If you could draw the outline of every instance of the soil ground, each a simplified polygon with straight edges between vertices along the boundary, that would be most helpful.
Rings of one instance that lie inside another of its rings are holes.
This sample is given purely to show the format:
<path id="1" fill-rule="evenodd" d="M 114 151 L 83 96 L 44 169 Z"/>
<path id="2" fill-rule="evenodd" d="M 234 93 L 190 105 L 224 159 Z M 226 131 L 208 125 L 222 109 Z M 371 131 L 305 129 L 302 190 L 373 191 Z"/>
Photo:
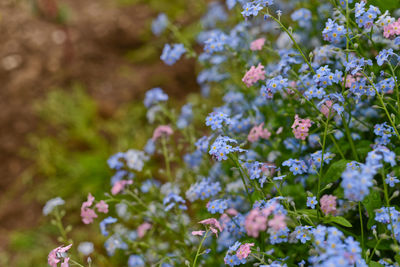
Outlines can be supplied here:
<path id="1" fill-rule="evenodd" d="M 36 0 L 36 6 L 32 5 L 33 1 L 1 0 L 0 5 L 0 175 L 0 249 L 7 248 L 7 233 L 13 230 L 34 227 L 41 215 L 41 205 L 21 197 L 32 186 L 25 183 L 22 174 L 34 163 L 20 155 L 21 150 L 28 146 L 26 136 L 36 131 L 41 121 L 35 115 L 33 104 L 55 88 L 65 88 L 77 81 L 84 85 L 99 105 L 101 116 L 111 116 L 118 106 L 133 100 L 142 98 L 147 89 L 161 85 L 165 91 L 173 97 L 185 95 L 189 91 L 197 90 L 194 73 L 194 61 L 184 60 L 172 68 L 165 65 L 158 59 L 163 45 L 149 34 L 150 22 L 158 14 L 144 3 L 130 6 L 116 6 L 115 1 L 107 0 L 84 1 L 80 0 L 57 1 L 49 0 Z M 63 24 L 57 16 L 60 9 L 68 12 L 68 19 Z"/>

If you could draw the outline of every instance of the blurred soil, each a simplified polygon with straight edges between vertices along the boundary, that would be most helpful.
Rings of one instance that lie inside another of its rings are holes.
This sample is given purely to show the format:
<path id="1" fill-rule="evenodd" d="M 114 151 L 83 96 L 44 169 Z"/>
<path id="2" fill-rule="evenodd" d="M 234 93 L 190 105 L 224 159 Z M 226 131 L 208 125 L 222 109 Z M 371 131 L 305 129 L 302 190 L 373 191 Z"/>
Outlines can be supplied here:
<path id="1" fill-rule="evenodd" d="M 42 98 L 53 88 L 65 88 L 77 81 L 84 85 L 99 105 L 99 114 L 104 117 L 110 117 L 120 104 L 143 97 L 145 90 L 160 85 L 172 96 L 178 97 L 196 89 L 193 61 L 183 60 L 172 68 L 165 65 L 158 59 L 163 45 L 149 34 L 150 21 L 158 14 L 145 4 L 136 4 L 132 6 L 118 6 L 112 0 L 68 0 L 55 2 L 51 0 L 35 0 L 37 5 L 33 6 L 33 1 L 1 0 L 0 5 L 0 172 L 0 250 L 7 246 L 7 234 L 10 230 L 29 228 L 36 224 L 41 215 L 41 205 L 23 197 L 30 188 L 21 176 L 33 163 L 21 156 L 20 150 L 27 147 L 26 135 L 36 131 L 41 122 L 34 114 L 33 103 Z M 68 12 L 68 19 L 63 23 L 63 18 L 57 14 L 62 7 Z"/>

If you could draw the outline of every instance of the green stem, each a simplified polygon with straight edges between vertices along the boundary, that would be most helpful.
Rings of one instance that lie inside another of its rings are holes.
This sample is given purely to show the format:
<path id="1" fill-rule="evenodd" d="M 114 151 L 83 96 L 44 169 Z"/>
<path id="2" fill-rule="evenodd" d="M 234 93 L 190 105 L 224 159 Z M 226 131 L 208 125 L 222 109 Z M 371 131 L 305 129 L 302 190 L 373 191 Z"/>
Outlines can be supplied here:
<path id="1" fill-rule="evenodd" d="M 363 224 L 361 208 L 361 203 L 359 200 L 358 205 L 360 221 L 361 237 L 361 241 L 362 253 L 361 255 L 363 256 L 365 252 L 364 243 L 364 235 Z"/>
<path id="2" fill-rule="evenodd" d="M 64 243 L 68 242 L 67 241 L 67 237 L 66 232 L 63 225 L 61 218 L 60 212 L 58 208 L 59 207 L 56 207 L 54 215 L 55 215 L 57 228 L 58 228 Z"/>
<path id="3" fill-rule="evenodd" d="M 331 108 L 330 107 L 329 111 L 326 123 L 325 122 L 325 127 L 323 135 L 323 139 L 321 157 L 321 162 L 320 171 L 318 177 L 318 185 L 317 194 L 318 206 L 319 208 L 320 199 L 320 193 L 321 181 L 323 170 L 324 157 L 326 142 L 327 132 L 328 130 L 331 112 Z M 319 210 L 318 208 L 317 216 L 318 214 L 318 220 L 319 218 Z"/>
<path id="4" fill-rule="evenodd" d="M 397 112 L 400 116 L 400 97 L 398 85 L 396 78 L 395 72 L 393 68 L 393 67 L 389 61 L 388 63 L 389 67 L 392 73 L 392 76 L 395 83 L 396 94 L 397 102 L 396 104 L 398 108 Z"/>
<path id="5" fill-rule="evenodd" d="M 388 211 L 389 216 L 390 224 L 392 230 L 391 231 L 391 236 L 393 240 L 397 247 L 397 241 L 395 236 L 393 232 L 393 227 L 392 216 L 389 208 L 390 206 L 390 202 L 388 194 L 388 190 L 387 185 L 385 181 L 385 172 L 382 166 L 381 177 L 382 175 L 382 181 L 384 189 L 384 194 L 386 203 L 386 207 Z"/>
<path id="6" fill-rule="evenodd" d="M 172 179 L 170 169 L 170 162 L 167 148 L 166 141 L 166 137 L 164 136 L 162 136 L 161 140 L 163 153 L 165 161 L 167 176 L 169 181 L 172 182 Z"/>
<path id="7" fill-rule="evenodd" d="M 196 254 L 192 267 L 196 267 L 197 260 L 199 255 L 200 255 L 200 251 L 202 247 L 203 243 L 204 242 L 206 238 L 208 233 L 209 233 L 209 228 L 204 235 L 201 241 L 197 250 Z"/>
<path id="8" fill-rule="evenodd" d="M 356 151 L 354 143 L 352 138 L 351 135 L 347 122 L 344 116 L 342 114 L 342 121 L 345 128 L 346 135 L 349 142 L 352 150 L 353 156 L 356 160 L 357 161 L 359 161 L 358 155 Z"/>
<path id="9" fill-rule="evenodd" d="M 342 158 L 343 159 L 345 159 L 345 157 L 342 151 L 338 145 L 336 141 L 334 136 L 331 134 L 329 134 L 330 137 L 335 146 L 338 151 L 338 152 Z"/>
<path id="10" fill-rule="evenodd" d="M 293 43 L 295 47 L 299 52 L 310 69 L 313 73 L 314 74 L 316 74 L 309 60 L 308 60 L 299 46 L 291 33 L 280 21 L 281 20 L 276 19 L 276 18 L 269 14 L 268 9 L 267 11 L 267 15 L 280 25 L 281 28 L 286 32 Z"/>
<path id="11" fill-rule="evenodd" d="M 369 82 L 372 86 L 375 91 L 376 95 L 377 95 L 381 105 L 383 109 L 384 109 L 390 123 L 392 127 L 393 127 L 398 138 L 400 141 L 400 135 L 387 109 L 382 97 L 376 88 L 374 84 L 368 76 L 362 71 L 363 72 L 361 72 L 364 76 Z"/>

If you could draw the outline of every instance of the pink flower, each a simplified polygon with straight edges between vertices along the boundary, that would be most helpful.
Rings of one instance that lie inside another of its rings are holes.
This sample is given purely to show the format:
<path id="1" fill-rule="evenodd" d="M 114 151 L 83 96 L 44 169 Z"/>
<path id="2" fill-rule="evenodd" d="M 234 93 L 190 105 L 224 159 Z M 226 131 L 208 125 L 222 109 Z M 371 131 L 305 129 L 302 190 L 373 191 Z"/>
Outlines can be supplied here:
<path id="1" fill-rule="evenodd" d="M 242 80 L 246 85 L 248 87 L 252 86 L 255 83 L 260 80 L 264 80 L 265 79 L 265 75 L 264 66 L 259 63 L 257 67 L 253 66 L 247 72 L 243 78 Z"/>
<path id="2" fill-rule="evenodd" d="M 394 35 L 393 23 L 391 24 L 387 24 L 389 25 L 384 26 L 384 32 L 383 34 L 385 38 L 389 38 L 393 35 Z"/>
<path id="3" fill-rule="evenodd" d="M 274 231 L 278 231 L 282 229 L 286 228 L 286 224 L 285 219 L 286 221 L 286 216 L 282 214 L 276 214 L 270 221 L 269 219 L 268 226 L 271 227 Z"/>
<path id="4" fill-rule="evenodd" d="M 233 208 L 230 208 L 225 211 L 228 215 L 235 216 L 239 213 L 238 212 L 237 210 Z"/>
<path id="5" fill-rule="evenodd" d="M 242 244 L 238 249 L 236 255 L 239 260 L 246 259 L 251 252 L 251 247 L 254 246 L 254 243 L 244 243 L 246 244 Z"/>
<path id="6" fill-rule="evenodd" d="M 336 201 L 337 197 L 332 195 L 325 195 L 320 199 L 321 209 L 325 215 L 332 214 L 330 215 L 335 215 L 336 213 Z"/>
<path id="7" fill-rule="evenodd" d="M 119 193 L 124 190 L 125 186 L 128 185 L 132 184 L 134 182 L 131 180 L 122 180 L 115 182 L 115 184 L 113 186 L 111 190 L 112 195 L 115 195 Z"/>
<path id="8" fill-rule="evenodd" d="M 83 208 L 85 209 L 81 209 L 81 214 L 82 220 L 84 224 L 89 224 L 93 222 L 93 219 L 98 217 L 94 210 L 90 208 Z"/>
<path id="9" fill-rule="evenodd" d="M 69 267 L 69 259 L 71 258 L 67 257 L 66 257 L 61 265 L 61 267 Z"/>
<path id="10" fill-rule="evenodd" d="M 205 231 L 193 231 L 190 233 L 194 236 L 202 236 L 203 235 Z"/>
<path id="11" fill-rule="evenodd" d="M 267 176 L 271 176 L 270 177 L 274 176 L 274 175 L 276 171 L 276 165 L 274 163 L 270 163 L 266 162 L 268 163 L 264 163 L 261 168 L 263 173 Z"/>
<path id="12" fill-rule="evenodd" d="M 64 247 L 61 246 L 54 249 L 48 254 L 48 264 L 52 267 L 57 267 L 57 264 L 62 260 L 60 259 L 64 258 L 64 261 L 61 266 L 64 267 L 68 267 L 68 263 L 69 259 L 68 257 L 65 257 L 65 253 L 71 248 L 72 244 L 69 245 Z"/>
<path id="13" fill-rule="evenodd" d="M 264 45 L 265 42 L 265 38 L 260 38 L 255 40 L 250 44 L 250 48 L 252 51 L 261 50 L 263 45 Z"/>
<path id="14" fill-rule="evenodd" d="M 397 21 L 393 23 L 392 24 L 392 29 L 395 35 L 399 35 L 400 33 L 400 20 Z"/>
<path id="15" fill-rule="evenodd" d="M 89 193 L 87 199 L 87 201 L 82 203 L 81 209 L 82 208 L 86 208 L 90 207 L 93 203 L 95 199 L 91 194 L 92 193 Z"/>
<path id="16" fill-rule="evenodd" d="M 347 75 L 346 80 L 345 86 L 346 88 L 350 88 L 352 84 L 356 82 L 356 81 L 355 77 L 351 75 Z M 344 76 L 343 79 L 344 81 Z"/>
<path id="17" fill-rule="evenodd" d="M 303 140 L 305 140 L 308 135 L 309 128 L 311 127 L 311 123 L 312 123 L 310 119 L 301 119 L 296 113 L 295 118 L 295 120 L 292 126 L 293 132 L 295 136 L 295 138 Z"/>
<path id="18" fill-rule="evenodd" d="M 208 218 L 210 219 L 206 219 L 199 222 L 201 224 L 208 225 L 210 226 L 210 230 L 217 236 L 218 236 L 218 229 L 221 233 L 223 230 L 219 222 L 219 221 L 214 218 Z"/>
<path id="19" fill-rule="evenodd" d="M 139 226 L 138 225 L 137 231 L 138 237 L 141 238 L 145 235 L 148 230 L 151 229 L 152 225 L 150 223 L 146 222 L 144 222 L 144 223 Z"/>
<path id="20" fill-rule="evenodd" d="M 328 100 L 326 101 L 325 102 L 325 103 L 321 105 L 320 110 L 324 115 L 324 116 L 328 118 L 329 114 L 331 115 L 329 116 L 332 116 L 334 112 L 333 108 L 332 110 L 332 105 L 333 105 L 332 101 Z"/>
<path id="21" fill-rule="evenodd" d="M 98 212 L 107 213 L 108 213 L 108 204 L 106 204 L 104 200 L 102 200 L 96 204 L 96 209 L 97 207 Z"/>
<path id="22" fill-rule="evenodd" d="M 271 134 L 267 129 L 263 129 L 264 123 L 259 124 L 261 125 L 255 126 L 251 129 L 247 139 L 251 142 L 255 142 L 259 140 L 259 138 L 268 139 L 270 138 Z"/>
<path id="23" fill-rule="evenodd" d="M 172 134 L 173 134 L 173 132 L 172 128 L 168 125 L 160 125 L 154 130 L 152 139 L 155 141 L 159 138 L 163 136 L 168 136 Z"/>
<path id="24" fill-rule="evenodd" d="M 261 210 L 257 208 L 251 210 L 245 220 L 245 228 L 248 235 L 257 238 L 259 234 L 260 231 L 266 231 L 267 227 L 267 223 L 268 217 L 271 213 L 275 207 L 273 205 L 269 207 Z"/>
<path id="25" fill-rule="evenodd" d="M 81 210 L 81 214 L 82 220 L 84 224 L 88 224 L 92 223 L 94 218 L 97 218 L 97 215 L 94 210 L 90 208 L 92 205 L 95 199 L 89 192 L 87 201 L 82 203 Z"/>

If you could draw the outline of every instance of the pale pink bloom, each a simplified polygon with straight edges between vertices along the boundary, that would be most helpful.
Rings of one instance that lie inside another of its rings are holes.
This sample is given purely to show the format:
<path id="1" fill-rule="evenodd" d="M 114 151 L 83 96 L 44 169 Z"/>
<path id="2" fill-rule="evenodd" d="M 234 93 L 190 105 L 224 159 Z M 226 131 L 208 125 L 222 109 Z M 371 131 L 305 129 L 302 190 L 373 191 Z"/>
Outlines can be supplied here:
<path id="1" fill-rule="evenodd" d="M 249 236 L 257 238 L 259 236 L 259 232 L 261 231 L 265 231 L 267 228 L 267 217 L 263 215 L 261 211 L 257 208 L 250 211 L 245 220 L 245 227 L 246 231 Z"/>
<path id="2" fill-rule="evenodd" d="M 225 211 L 228 215 L 235 216 L 239 213 L 238 212 L 237 210 L 233 208 L 230 208 Z"/>
<path id="3" fill-rule="evenodd" d="M 204 231 L 200 231 L 202 230 L 198 231 L 193 231 L 190 233 L 194 236 L 201 236 L 206 232 Z"/>
<path id="4" fill-rule="evenodd" d="M 331 115 L 329 116 L 332 116 L 334 112 L 333 108 L 332 110 L 332 105 L 333 105 L 332 101 L 328 100 L 326 101 L 325 102 L 325 103 L 321 105 L 320 110 L 324 115 L 324 116 L 328 118 L 329 114 Z"/>
<path id="5" fill-rule="evenodd" d="M 119 193 L 124 190 L 125 186 L 128 185 L 132 184 L 134 182 L 131 180 L 122 180 L 115 182 L 115 184 L 113 186 L 111 190 L 112 195 L 115 195 Z"/>
<path id="6" fill-rule="evenodd" d="M 248 87 L 252 86 L 255 83 L 260 80 L 264 80 L 265 79 L 265 75 L 264 66 L 259 63 L 257 67 L 253 66 L 248 70 L 242 80 L 246 85 Z"/>
<path id="7" fill-rule="evenodd" d="M 263 129 L 264 123 L 261 123 L 261 124 L 257 126 L 257 125 L 255 126 L 251 129 L 247 139 L 251 142 L 255 142 L 259 140 L 259 138 L 268 139 L 270 138 L 271 134 L 267 129 Z"/>
<path id="8" fill-rule="evenodd" d="M 146 222 L 142 223 L 142 224 L 138 226 L 137 231 L 138 237 L 141 238 L 145 235 L 148 230 L 151 229 L 152 225 L 150 223 Z"/>
<path id="9" fill-rule="evenodd" d="M 273 163 L 264 163 L 261 168 L 263 173 L 267 176 L 268 176 L 272 177 L 275 173 L 276 169 L 276 165 Z"/>
<path id="10" fill-rule="evenodd" d="M 83 208 L 85 209 L 81 209 L 81 214 L 82 220 L 84 224 L 89 224 L 93 222 L 93 219 L 98 217 L 94 210 L 90 208 Z"/>
<path id="11" fill-rule="evenodd" d="M 83 202 L 81 208 L 86 208 L 90 207 L 93 203 L 95 199 L 91 194 L 92 193 L 89 193 L 87 199 L 87 201 Z"/>
<path id="12" fill-rule="evenodd" d="M 219 221 L 214 218 L 208 218 L 210 219 L 206 219 L 199 222 L 201 224 L 208 225 L 210 226 L 210 230 L 216 235 L 218 234 L 218 229 L 221 233 L 223 229 L 220 224 Z"/>
<path id="13" fill-rule="evenodd" d="M 265 38 L 261 38 L 254 40 L 250 45 L 250 49 L 253 51 L 261 50 L 263 45 L 264 45 L 265 42 Z"/>
<path id="14" fill-rule="evenodd" d="M 387 24 L 389 25 L 384 26 L 384 31 L 383 35 L 385 38 L 389 38 L 393 35 L 394 35 L 393 23 L 391 24 Z"/>
<path id="15" fill-rule="evenodd" d="M 71 248 L 72 244 L 69 245 L 64 247 L 62 246 L 56 248 L 51 251 L 48 255 L 48 264 L 52 267 L 57 267 L 57 264 L 62 260 L 60 259 L 64 258 L 64 263 L 66 263 L 67 265 L 61 266 L 64 267 L 68 267 L 68 265 L 69 258 L 67 257 L 65 257 L 67 251 Z"/>
<path id="16" fill-rule="evenodd" d="M 295 118 L 295 120 L 292 126 L 293 132 L 295 136 L 295 138 L 303 140 L 305 140 L 308 135 L 309 129 L 311 127 L 311 123 L 312 123 L 310 119 L 301 119 L 296 113 Z"/>
<path id="17" fill-rule="evenodd" d="M 395 21 L 397 22 L 392 23 L 392 28 L 393 32 L 395 35 L 399 35 L 400 33 L 400 21 Z"/>
<path id="18" fill-rule="evenodd" d="M 64 260 L 62 264 L 61 262 L 61 267 L 69 267 L 69 259 L 71 258 L 68 257 L 64 258 Z"/>
<path id="19" fill-rule="evenodd" d="M 103 200 L 102 200 L 96 204 L 96 209 L 97 207 L 98 212 L 107 213 L 108 213 L 108 204 L 105 204 L 107 203 Z"/>
<path id="20" fill-rule="evenodd" d="M 94 210 L 90 208 L 92 205 L 95 199 L 89 192 L 87 201 L 83 202 L 81 208 L 81 214 L 82 220 L 84 224 L 88 224 L 92 223 L 94 218 L 97 218 L 97 215 Z"/>
<path id="21" fill-rule="evenodd" d="M 225 213 L 223 213 L 219 219 L 220 223 L 221 223 L 221 227 L 224 229 L 231 220 L 231 218 Z"/>
<path id="22" fill-rule="evenodd" d="M 276 132 L 277 135 L 283 132 L 283 127 L 279 127 L 277 131 Z"/>
<path id="23" fill-rule="evenodd" d="M 332 195 L 324 195 L 320 200 L 321 209 L 325 215 L 332 214 L 330 215 L 335 215 L 336 213 L 336 201 L 337 197 Z"/>
<path id="24" fill-rule="evenodd" d="M 346 80 L 345 86 L 346 88 L 350 88 L 352 84 L 356 82 L 356 81 L 355 77 L 351 75 L 347 75 Z M 343 78 L 344 80 L 344 77 Z"/>
<path id="25" fill-rule="evenodd" d="M 173 132 L 172 128 L 168 125 L 160 125 L 154 130 L 152 139 L 155 141 L 159 138 L 163 136 L 169 136 L 173 134 Z"/>
<path id="26" fill-rule="evenodd" d="M 286 221 L 286 216 L 282 214 L 276 214 L 270 221 L 269 219 L 268 226 L 271 227 L 274 231 L 278 231 L 282 229 L 286 228 L 286 224 L 285 219 Z"/>
<path id="27" fill-rule="evenodd" d="M 248 256 L 251 252 L 251 247 L 254 246 L 254 243 L 244 243 L 246 244 L 242 244 L 238 249 L 236 253 L 237 258 L 240 260 L 247 258 Z"/>

